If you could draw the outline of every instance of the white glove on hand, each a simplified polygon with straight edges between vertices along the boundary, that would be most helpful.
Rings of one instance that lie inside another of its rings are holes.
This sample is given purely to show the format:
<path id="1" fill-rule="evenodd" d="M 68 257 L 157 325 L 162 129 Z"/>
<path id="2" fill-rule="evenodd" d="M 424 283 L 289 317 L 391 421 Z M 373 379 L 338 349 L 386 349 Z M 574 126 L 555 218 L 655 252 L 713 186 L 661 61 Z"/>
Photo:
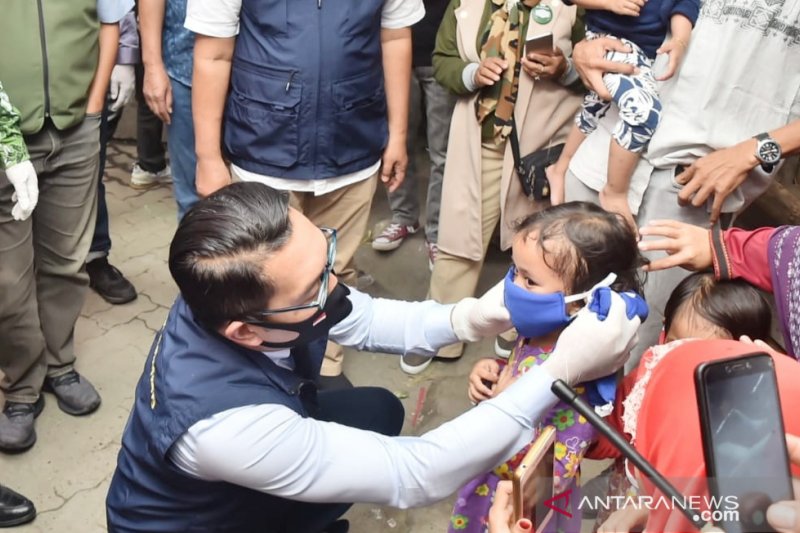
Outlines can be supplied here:
<path id="1" fill-rule="evenodd" d="M 114 65 L 111 75 L 109 89 L 109 113 L 114 114 L 121 110 L 132 98 L 135 92 L 135 71 L 133 65 Z"/>
<path id="2" fill-rule="evenodd" d="M 608 315 L 603 321 L 587 306 L 577 313 L 576 317 L 572 322 L 560 335 L 553 352 L 541 366 L 555 379 L 561 379 L 571 385 L 588 381 L 610 375 L 623 366 L 629 357 L 629 353 L 637 340 L 637 332 L 642 320 L 637 315 L 629 320 L 626 303 L 620 295 L 612 291 Z"/>
<path id="3" fill-rule="evenodd" d="M 39 194 L 37 174 L 30 160 L 27 160 L 7 168 L 5 172 L 15 191 L 12 196 L 12 201 L 15 202 L 11 213 L 13 218 L 18 221 L 26 220 L 32 213 L 37 204 Z"/>
<path id="4" fill-rule="evenodd" d="M 466 298 L 455 304 L 451 314 L 451 322 L 454 332 L 461 341 L 468 342 L 474 342 L 480 339 L 497 335 L 512 328 L 510 315 L 504 303 L 504 283 L 501 281 L 484 294 L 480 299 L 472 298 Z"/>

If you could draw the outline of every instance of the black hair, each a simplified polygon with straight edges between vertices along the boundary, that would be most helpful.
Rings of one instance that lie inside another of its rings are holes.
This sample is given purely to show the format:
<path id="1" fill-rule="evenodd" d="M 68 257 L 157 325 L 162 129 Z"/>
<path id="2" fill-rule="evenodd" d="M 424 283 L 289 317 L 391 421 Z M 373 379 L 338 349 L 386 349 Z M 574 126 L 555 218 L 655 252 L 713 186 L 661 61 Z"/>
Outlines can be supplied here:
<path id="1" fill-rule="evenodd" d="M 196 203 L 183 217 L 171 242 L 169 254 L 169 269 L 183 297 L 197 320 L 207 327 L 215 329 L 227 322 L 265 309 L 268 301 L 274 292 L 274 286 L 263 266 L 265 261 L 286 244 L 292 232 L 288 214 L 288 195 L 257 182 L 240 182 L 225 187 Z"/>
<path id="2" fill-rule="evenodd" d="M 744 334 L 753 339 L 766 339 L 770 336 L 772 313 L 768 302 L 756 288 L 741 280 L 716 280 L 712 273 L 694 273 L 683 279 L 672 292 L 665 306 L 664 313 L 664 329 L 668 332 L 678 312 L 685 309 L 689 309 L 715 326 L 729 334 L 732 339 L 738 340 Z"/>
<path id="3" fill-rule="evenodd" d="M 638 269 L 648 262 L 639 251 L 635 232 L 622 216 L 606 211 L 597 205 L 589 202 L 569 202 L 544 209 L 526 217 L 516 224 L 515 231 L 525 237 L 537 231 L 537 241 L 543 252 L 545 263 L 558 274 L 565 284 L 569 294 L 585 292 L 601 281 L 611 272 L 618 276 L 611 288 L 618 292 L 633 291 L 642 294 L 643 275 Z"/>

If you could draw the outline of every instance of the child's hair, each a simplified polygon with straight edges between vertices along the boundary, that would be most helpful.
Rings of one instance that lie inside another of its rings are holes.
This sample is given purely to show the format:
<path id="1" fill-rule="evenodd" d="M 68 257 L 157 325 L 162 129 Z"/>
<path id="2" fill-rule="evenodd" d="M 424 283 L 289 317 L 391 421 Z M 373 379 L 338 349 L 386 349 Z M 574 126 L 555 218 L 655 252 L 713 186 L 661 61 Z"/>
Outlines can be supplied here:
<path id="1" fill-rule="evenodd" d="M 632 291 L 642 294 L 643 276 L 638 269 L 648 262 L 640 253 L 633 228 L 619 215 L 608 212 L 595 204 L 586 202 L 569 202 L 542 210 L 526 217 L 516 224 L 515 231 L 525 237 L 533 232 L 537 232 L 537 242 L 543 251 L 545 263 L 562 278 L 565 284 L 567 295 L 585 292 L 601 281 L 610 273 L 615 273 L 618 277 L 610 287 L 617 292 Z"/>
<path id="2" fill-rule="evenodd" d="M 671 293 L 664 310 L 664 330 L 668 332 L 678 313 L 687 310 L 708 321 L 717 328 L 730 335 L 731 339 L 738 339 L 744 334 L 753 339 L 766 339 L 770 336 L 771 320 L 771 310 L 769 304 L 755 287 L 741 280 L 716 280 L 712 273 L 694 273 L 683 279 Z"/>

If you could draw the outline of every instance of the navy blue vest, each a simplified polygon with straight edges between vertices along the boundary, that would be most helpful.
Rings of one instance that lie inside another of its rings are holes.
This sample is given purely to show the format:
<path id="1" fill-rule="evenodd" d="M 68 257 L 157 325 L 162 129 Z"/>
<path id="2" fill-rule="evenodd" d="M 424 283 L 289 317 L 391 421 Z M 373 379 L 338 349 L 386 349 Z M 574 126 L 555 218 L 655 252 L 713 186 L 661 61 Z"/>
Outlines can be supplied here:
<path id="1" fill-rule="evenodd" d="M 224 126 L 224 145 L 228 158 L 239 167 L 263 175 L 295 179 L 317 179 L 341 176 L 367 168 L 379 160 L 388 138 L 388 129 L 380 37 L 383 0 L 243 0 L 231 74 L 231 87 L 226 106 Z"/>
<path id="2" fill-rule="evenodd" d="M 134 406 L 122 438 L 122 446 L 107 498 L 107 517 L 110 531 L 174 532 L 179 531 L 265 531 L 278 528 L 285 510 L 291 507 L 287 500 L 223 482 L 210 482 L 196 479 L 181 471 L 168 460 L 168 451 L 178 438 L 197 422 L 229 409 L 252 404 L 274 403 L 284 405 L 305 417 L 313 404 L 307 402 L 308 380 L 318 375 L 324 354 L 325 337 L 292 352 L 297 367 L 307 369 L 304 377 L 277 366 L 263 353 L 242 348 L 201 327 L 182 298 L 178 298 L 170 311 L 166 324 L 154 342 L 136 390 Z"/>

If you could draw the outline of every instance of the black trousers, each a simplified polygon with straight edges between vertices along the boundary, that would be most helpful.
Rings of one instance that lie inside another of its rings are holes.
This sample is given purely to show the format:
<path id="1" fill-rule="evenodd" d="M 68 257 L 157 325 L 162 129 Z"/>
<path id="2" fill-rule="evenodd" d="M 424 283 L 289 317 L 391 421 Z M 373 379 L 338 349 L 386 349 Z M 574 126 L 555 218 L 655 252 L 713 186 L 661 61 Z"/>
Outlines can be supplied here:
<path id="1" fill-rule="evenodd" d="M 394 394 L 385 389 L 373 387 L 357 387 L 350 389 L 320 392 L 318 396 L 319 409 L 318 420 L 333 422 L 355 428 L 371 431 L 390 436 L 398 436 L 403 426 L 404 412 L 402 404 Z M 284 533 L 315 533 L 324 532 L 326 527 L 339 518 L 351 507 L 352 503 L 338 504 L 324 504 L 297 502 L 286 502 L 292 507 L 286 512 L 284 524 L 280 531 Z"/>

